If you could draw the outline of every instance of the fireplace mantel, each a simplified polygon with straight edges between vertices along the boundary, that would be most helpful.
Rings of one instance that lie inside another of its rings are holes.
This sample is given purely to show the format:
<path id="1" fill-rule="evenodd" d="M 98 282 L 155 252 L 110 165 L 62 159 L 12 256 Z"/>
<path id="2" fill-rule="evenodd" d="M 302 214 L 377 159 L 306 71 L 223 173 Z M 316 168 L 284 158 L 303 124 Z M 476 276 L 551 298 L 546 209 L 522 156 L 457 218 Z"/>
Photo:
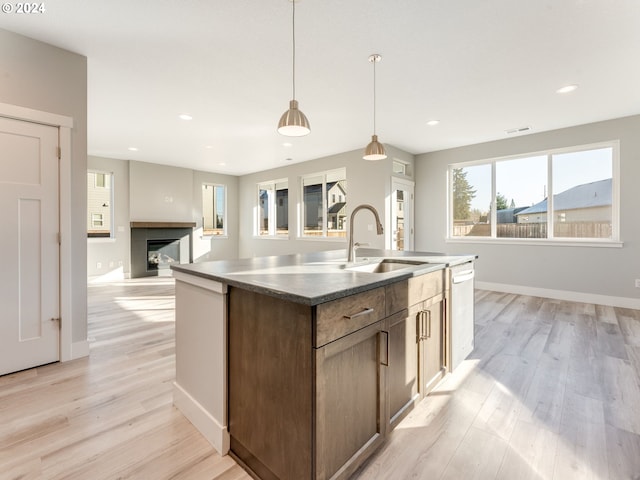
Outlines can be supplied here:
<path id="1" fill-rule="evenodd" d="M 131 228 L 196 228 L 196 222 L 172 222 L 138 221 L 133 221 L 129 223 Z"/>

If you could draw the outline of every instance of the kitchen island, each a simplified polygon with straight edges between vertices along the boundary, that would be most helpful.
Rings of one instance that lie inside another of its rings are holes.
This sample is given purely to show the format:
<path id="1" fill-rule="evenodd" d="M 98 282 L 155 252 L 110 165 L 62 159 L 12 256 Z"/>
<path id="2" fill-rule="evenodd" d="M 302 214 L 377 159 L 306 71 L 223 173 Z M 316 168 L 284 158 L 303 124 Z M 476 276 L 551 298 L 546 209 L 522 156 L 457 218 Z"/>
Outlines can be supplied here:
<path id="1" fill-rule="evenodd" d="M 208 439 L 221 454 L 230 453 L 244 466 L 262 479 L 348 478 L 379 445 L 397 422 L 451 369 L 449 297 L 450 271 L 452 266 L 473 263 L 474 256 L 447 256 L 439 254 L 358 249 L 358 262 L 346 263 L 344 251 L 247 259 L 172 266 L 176 282 L 176 377 L 173 402 Z"/>

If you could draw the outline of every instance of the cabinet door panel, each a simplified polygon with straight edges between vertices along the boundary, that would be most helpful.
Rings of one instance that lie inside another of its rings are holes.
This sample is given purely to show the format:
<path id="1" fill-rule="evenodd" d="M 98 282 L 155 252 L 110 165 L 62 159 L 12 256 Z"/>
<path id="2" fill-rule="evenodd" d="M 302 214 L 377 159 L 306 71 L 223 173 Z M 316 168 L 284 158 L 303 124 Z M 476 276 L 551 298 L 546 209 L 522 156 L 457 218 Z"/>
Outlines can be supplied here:
<path id="1" fill-rule="evenodd" d="M 420 397 L 418 379 L 419 349 L 419 322 L 422 308 L 418 305 L 407 312 L 406 310 L 389 318 L 389 362 L 387 377 L 387 382 L 389 394 L 389 421 L 393 425 L 399 421 L 410 406 L 414 404 Z"/>
<path id="2" fill-rule="evenodd" d="M 344 337 L 316 350 L 316 420 L 316 444 L 317 448 L 316 467 L 316 479 L 328 479 L 338 473 L 338 478 L 346 478 L 382 442 L 384 433 L 384 372 L 381 367 L 381 347 L 387 348 L 381 340 L 386 340 L 386 336 L 381 334 L 381 321 Z"/>
<path id="3" fill-rule="evenodd" d="M 433 304 L 425 310 L 422 324 L 423 328 L 422 334 L 423 342 L 423 359 L 422 363 L 423 369 L 422 383 L 423 391 L 425 395 L 432 389 L 444 374 L 443 343 L 442 335 L 443 307 L 443 302 L 441 301 Z"/>

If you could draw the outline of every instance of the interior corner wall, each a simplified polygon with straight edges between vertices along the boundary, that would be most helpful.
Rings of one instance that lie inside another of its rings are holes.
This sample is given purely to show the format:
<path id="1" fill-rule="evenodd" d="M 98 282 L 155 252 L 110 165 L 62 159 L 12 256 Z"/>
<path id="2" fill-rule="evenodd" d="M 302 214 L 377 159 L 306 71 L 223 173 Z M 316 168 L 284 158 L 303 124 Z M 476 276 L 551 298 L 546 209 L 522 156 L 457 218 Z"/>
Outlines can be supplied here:
<path id="1" fill-rule="evenodd" d="M 608 299 L 625 304 L 640 305 L 640 289 L 634 287 L 635 279 L 640 278 L 640 224 L 638 220 L 640 163 L 640 115 L 600 122 L 419 155 L 416 159 L 416 229 L 416 250 L 441 251 L 453 254 L 467 253 L 479 255 L 476 273 L 479 284 L 496 285 L 501 289 L 514 288 L 519 291 L 542 292 L 560 292 L 559 298 L 568 293 L 578 292 L 577 298 L 587 300 L 592 296 L 595 304 Z M 449 164 L 477 160 L 487 159 L 620 139 L 620 235 L 624 244 L 622 248 L 578 246 L 497 244 L 466 242 L 447 242 L 447 170 Z"/>
<path id="2" fill-rule="evenodd" d="M 87 314 L 86 203 L 87 139 L 87 61 L 86 57 L 4 30 L 0 28 L 0 102 L 70 117 L 74 120 L 71 132 L 71 222 L 72 238 L 69 239 L 74 256 L 71 260 L 71 305 L 69 310 L 72 317 L 71 340 L 75 343 L 87 342 Z"/>
<path id="3" fill-rule="evenodd" d="M 380 161 L 367 161 L 362 159 L 362 150 L 352 151 L 263 171 L 240 177 L 239 188 L 239 202 L 240 214 L 239 233 L 240 240 L 239 257 L 248 257 L 302 253 L 317 251 L 344 249 L 346 257 L 347 238 L 323 239 L 303 238 L 299 237 L 300 217 L 298 209 L 302 199 L 301 178 L 306 175 L 315 174 L 346 167 L 347 185 L 347 215 L 356 206 L 364 203 L 373 205 L 378 211 L 381 217 L 381 222 L 385 222 L 385 212 L 390 206 L 390 195 L 393 158 L 397 158 L 413 166 L 413 155 L 387 144 L 388 159 Z M 256 235 L 258 194 L 256 186 L 260 183 L 287 178 L 289 191 L 289 236 L 284 238 L 260 237 Z M 354 237 L 358 242 L 367 243 L 373 248 L 385 248 L 385 236 L 376 235 L 373 215 L 367 211 L 361 211 L 357 215 Z"/>

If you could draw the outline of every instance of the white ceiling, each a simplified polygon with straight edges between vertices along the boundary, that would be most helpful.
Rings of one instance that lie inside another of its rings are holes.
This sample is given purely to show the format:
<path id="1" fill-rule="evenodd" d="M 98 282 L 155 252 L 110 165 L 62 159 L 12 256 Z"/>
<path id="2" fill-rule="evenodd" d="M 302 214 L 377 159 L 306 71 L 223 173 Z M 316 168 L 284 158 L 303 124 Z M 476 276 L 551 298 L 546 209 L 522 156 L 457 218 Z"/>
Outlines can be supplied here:
<path id="1" fill-rule="evenodd" d="M 508 137 L 506 130 L 530 125 L 531 133 L 640 113 L 640 0 L 299 0 L 296 4 L 296 96 L 313 129 L 306 137 L 290 138 L 279 135 L 275 128 L 291 97 L 291 0 L 45 0 L 46 13 L 26 15 L 0 13 L 0 27 L 85 55 L 88 59 L 88 145 L 90 155 L 146 161 L 231 174 L 244 174 L 297 162 L 363 148 L 372 134 L 373 67 L 367 60 L 371 53 L 380 53 L 383 58 L 377 66 L 377 132 L 381 141 L 414 154 Z M 559 96 L 555 91 L 565 84 L 580 84 L 575 92 Z M 182 112 L 194 116 L 190 122 L 177 119 Z M 436 118 L 442 123 L 431 128 L 425 123 Z"/>

